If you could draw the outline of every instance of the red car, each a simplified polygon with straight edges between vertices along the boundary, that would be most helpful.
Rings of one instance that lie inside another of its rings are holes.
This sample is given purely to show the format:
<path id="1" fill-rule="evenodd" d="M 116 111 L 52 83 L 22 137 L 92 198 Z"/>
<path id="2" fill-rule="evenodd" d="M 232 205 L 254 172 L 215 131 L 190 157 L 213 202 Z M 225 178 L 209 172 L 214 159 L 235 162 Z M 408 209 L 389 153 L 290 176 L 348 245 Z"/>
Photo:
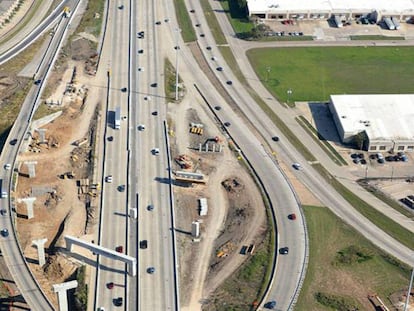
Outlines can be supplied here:
<path id="1" fill-rule="evenodd" d="M 296 218 L 296 214 L 294 213 L 290 214 L 289 213 L 288 218 L 291 220 L 295 220 Z"/>

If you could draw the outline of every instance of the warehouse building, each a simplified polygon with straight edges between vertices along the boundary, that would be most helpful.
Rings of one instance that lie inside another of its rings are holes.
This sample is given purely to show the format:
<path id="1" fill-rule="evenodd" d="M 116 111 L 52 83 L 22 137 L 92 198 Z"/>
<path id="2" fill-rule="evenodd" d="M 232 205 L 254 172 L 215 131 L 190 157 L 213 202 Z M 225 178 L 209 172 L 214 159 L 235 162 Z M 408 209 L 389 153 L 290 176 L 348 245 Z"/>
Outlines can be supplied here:
<path id="1" fill-rule="evenodd" d="M 328 19 L 336 16 L 345 21 L 357 19 L 363 17 L 368 17 L 373 20 L 378 21 L 385 17 L 393 17 L 401 21 L 409 21 L 414 15 L 414 0 L 315 0 L 247 0 L 247 4 L 249 16 L 265 20 L 307 20 Z"/>
<path id="2" fill-rule="evenodd" d="M 407 151 L 414 151 L 414 94 L 391 94 L 381 95 L 331 95 L 329 105 L 339 136 L 343 143 L 348 144 L 355 143 L 360 144 L 359 148 L 373 152 L 394 151 L 392 152 Z"/>

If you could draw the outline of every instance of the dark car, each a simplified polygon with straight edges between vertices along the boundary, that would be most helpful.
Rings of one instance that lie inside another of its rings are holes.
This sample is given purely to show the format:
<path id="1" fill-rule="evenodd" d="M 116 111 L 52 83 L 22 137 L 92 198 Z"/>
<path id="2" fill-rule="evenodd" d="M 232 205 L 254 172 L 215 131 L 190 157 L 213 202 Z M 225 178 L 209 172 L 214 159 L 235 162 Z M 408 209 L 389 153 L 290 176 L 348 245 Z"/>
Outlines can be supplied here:
<path id="1" fill-rule="evenodd" d="M 221 106 L 215 106 L 214 109 L 218 111 L 221 110 Z"/>
<path id="2" fill-rule="evenodd" d="M 158 21 L 154 24 L 158 25 L 161 25 L 161 21 Z"/>
<path id="3" fill-rule="evenodd" d="M 154 267 L 150 267 L 148 268 L 147 269 L 147 273 L 151 274 L 155 273 L 155 268 Z"/>
<path id="4" fill-rule="evenodd" d="M 290 214 L 289 213 L 288 218 L 291 220 L 296 220 L 296 214 L 294 213 Z"/>
<path id="5" fill-rule="evenodd" d="M 289 253 L 289 248 L 287 247 L 283 247 L 279 249 L 279 253 L 285 255 Z"/>
<path id="6" fill-rule="evenodd" d="M 124 5 L 120 5 L 119 7 L 118 5 L 118 9 L 122 10 L 123 8 L 124 10 Z"/>
<path id="7" fill-rule="evenodd" d="M 200 37 L 205 37 L 205 34 L 203 32 L 201 35 L 200 33 Z"/>
<path id="8" fill-rule="evenodd" d="M 229 80 L 227 81 L 226 82 L 227 85 L 231 85 L 234 83 L 230 80 Z"/>
<path id="9" fill-rule="evenodd" d="M 0 214 L 4 216 L 5 215 L 7 215 L 7 210 L 5 209 L 0 209 Z"/>
<path id="10" fill-rule="evenodd" d="M 151 87 L 155 87 L 154 88 L 158 86 L 158 84 L 157 83 L 153 83 L 152 82 Z"/>
<path id="11" fill-rule="evenodd" d="M 8 229 L 2 229 L 0 232 L 0 234 L 4 237 L 8 237 L 9 236 L 9 232 Z"/>
<path id="12" fill-rule="evenodd" d="M 192 9 L 191 8 L 190 13 L 195 13 L 195 11 L 196 10 Z"/>
<path id="13" fill-rule="evenodd" d="M 125 185 L 119 185 L 118 188 L 119 193 L 120 192 L 124 192 L 126 187 Z"/>
<path id="14" fill-rule="evenodd" d="M 211 46 L 207 46 L 206 48 L 207 50 L 211 50 L 212 49 Z"/>
<path id="15" fill-rule="evenodd" d="M 158 115 L 158 111 L 153 111 L 152 114 L 153 116 L 157 116 Z"/>
<path id="16" fill-rule="evenodd" d="M 10 141 L 10 145 L 16 145 L 17 141 L 17 139 L 13 139 Z"/>
<path id="17" fill-rule="evenodd" d="M 226 122 L 223 124 L 227 127 L 228 127 L 232 124 L 230 122 Z"/>
<path id="18" fill-rule="evenodd" d="M 34 83 L 35 85 L 39 85 L 41 83 L 41 79 L 37 79 Z"/>
<path id="19" fill-rule="evenodd" d="M 106 287 L 109 289 L 113 289 L 114 285 L 114 283 L 112 282 L 110 282 L 106 284 Z"/>
<path id="20" fill-rule="evenodd" d="M 223 71 L 223 67 L 217 67 L 216 70 L 219 71 Z"/>
<path id="21" fill-rule="evenodd" d="M 119 247 L 118 245 L 115 249 L 115 251 L 119 253 L 123 253 L 123 247 L 121 244 Z"/>
<path id="22" fill-rule="evenodd" d="M 143 31 L 141 31 L 137 33 L 137 37 L 142 39 L 143 37 L 144 39 L 145 33 L 144 31 Z"/>
<path id="23" fill-rule="evenodd" d="M 110 136 L 106 139 L 110 142 L 114 141 L 113 140 L 113 136 Z"/>
<path id="24" fill-rule="evenodd" d="M 176 50 L 180 50 L 180 46 L 175 46 L 174 49 Z"/>
<path id="25" fill-rule="evenodd" d="M 265 303 L 264 307 L 267 309 L 274 309 L 276 306 L 276 301 L 272 300 L 274 301 L 270 301 L 266 303 Z"/>
<path id="26" fill-rule="evenodd" d="M 147 210 L 149 211 L 153 211 L 154 210 L 154 206 L 155 205 L 151 204 L 147 206 Z"/>
<path id="27" fill-rule="evenodd" d="M 121 88 L 122 93 L 123 92 L 126 92 L 128 90 L 126 89 L 128 88 L 125 87 Z"/>
<path id="28" fill-rule="evenodd" d="M 279 137 L 278 136 L 274 136 L 273 135 L 272 140 L 276 142 L 279 141 Z"/>
<path id="29" fill-rule="evenodd" d="M 147 249 L 148 245 L 148 241 L 147 240 L 144 240 L 140 241 L 140 248 L 143 249 Z"/>
<path id="30" fill-rule="evenodd" d="M 202 24 L 198 23 L 194 25 L 197 27 L 200 27 L 201 25 Z"/>
<path id="31" fill-rule="evenodd" d="M 144 50 L 143 49 L 139 49 L 138 52 L 138 54 L 143 54 L 144 52 Z"/>
<path id="32" fill-rule="evenodd" d="M 119 307 L 123 305 L 123 298 L 121 297 L 117 297 L 119 298 L 115 298 L 113 301 L 114 305 Z"/>

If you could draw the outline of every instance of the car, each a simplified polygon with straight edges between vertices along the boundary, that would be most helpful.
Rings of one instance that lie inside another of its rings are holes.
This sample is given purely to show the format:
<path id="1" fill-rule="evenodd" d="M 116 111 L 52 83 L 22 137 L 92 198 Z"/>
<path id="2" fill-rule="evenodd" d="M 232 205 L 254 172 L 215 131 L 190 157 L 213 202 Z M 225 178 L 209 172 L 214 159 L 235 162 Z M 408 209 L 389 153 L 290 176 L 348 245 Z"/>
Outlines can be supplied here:
<path id="1" fill-rule="evenodd" d="M 105 181 L 108 183 L 112 183 L 113 182 L 113 178 L 112 175 L 108 175 L 107 177 L 106 175 Z"/>
<path id="2" fill-rule="evenodd" d="M 9 236 L 9 232 L 8 229 L 2 229 L 0 232 L 0 234 L 4 237 L 8 237 Z"/>
<path id="3" fill-rule="evenodd" d="M 215 106 L 214 109 L 218 111 L 221 110 L 221 106 Z"/>
<path id="4" fill-rule="evenodd" d="M 147 240 L 144 240 L 140 241 L 140 248 L 143 249 L 147 249 L 148 245 L 148 241 Z"/>
<path id="5" fill-rule="evenodd" d="M 218 58 L 214 56 L 212 57 L 211 58 L 212 61 L 216 61 L 217 59 Z"/>
<path id="6" fill-rule="evenodd" d="M 144 67 L 138 67 L 138 71 L 140 72 L 144 72 L 144 70 L 145 72 Z"/>
<path id="7" fill-rule="evenodd" d="M 106 139 L 110 142 L 112 142 L 114 138 L 112 137 L 114 136 L 110 136 Z"/>
<path id="8" fill-rule="evenodd" d="M 114 287 L 114 283 L 112 282 L 110 282 L 106 284 L 106 287 L 109 289 L 113 289 Z"/>
<path id="9" fill-rule="evenodd" d="M 138 54 L 143 54 L 144 52 L 144 50 L 143 49 L 139 49 L 138 52 Z"/>
<path id="10" fill-rule="evenodd" d="M 166 23 L 170 22 L 169 21 L 169 18 L 165 18 L 164 21 Z"/>
<path id="11" fill-rule="evenodd" d="M 158 25 L 161 25 L 161 21 L 158 21 L 154 24 Z"/>
<path id="12" fill-rule="evenodd" d="M 144 100 L 150 101 L 151 100 L 151 96 L 146 96 L 145 95 Z"/>
<path id="13" fill-rule="evenodd" d="M 385 159 L 383 158 L 379 158 L 378 161 L 378 163 L 383 164 L 385 163 Z"/>
<path id="14" fill-rule="evenodd" d="M 228 127 L 232 124 L 229 122 L 224 122 L 224 124 L 227 128 Z"/>
<path id="15" fill-rule="evenodd" d="M 276 142 L 279 141 L 279 137 L 278 136 L 274 136 L 273 135 L 272 140 Z"/>
<path id="16" fill-rule="evenodd" d="M 365 165 L 367 164 L 367 161 L 365 159 L 361 159 L 360 162 L 360 164 Z"/>
<path id="17" fill-rule="evenodd" d="M 123 305 L 123 298 L 121 297 L 117 297 L 119 298 L 115 298 L 113 301 L 114 305 L 117 306 L 118 306 L 118 307 Z"/>
<path id="18" fill-rule="evenodd" d="M 198 23 L 194 25 L 197 27 L 200 27 L 201 25 L 202 24 Z"/>
<path id="19" fill-rule="evenodd" d="M 34 84 L 37 85 L 39 85 L 41 83 L 41 79 L 36 79 L 38 80 L 35 80 Z"/>
<path id="20" fill-rule="evenodd" d="M 158 115 L 158 111 L 153 111 L 152 114 L 153 116 L 157 116 Z"/>
<path id="21" fill-rule="evenodd" d="M 145 130 L 145 125 L 141 124 L 139 125 L 137 126 L 139 127 L 137 127 L 139 131 L 141 131 Z"/>
<path id="22" fill-rule="evenodd" d="M 105 311 L 105 308 L 103 307 L 98 307 L 98 311 Z"/>
<path id="23" fill-rule="evenodd" d="M 296 220 L 296 215 L 297 214 L 293 213 L 288 215 L 288 219 L 292 220 Z"/>
<path id="24" fill-rule="evenodd" d="M 147 269 L 147 273 L 151 274 L 155 273 L 155 268 L 153 267 L 148 267 Z"/>
<path id="25" fill-rule="evenodd" d="M 144 38 L 145 34 L 145 32 L 143 31 L 141 31 L 137 33 L 137 37 L 140 38 Z"/>
<path id="26" fill-rule="evenodd" d="M 147 206 L 147 210 L 149 211 L 153 211 L 154 210 L 154 206 L 155 205 L 151 204 Z"/>
<path id="27" fill-rule="evenodd" d="M 13 139 L 10 141 L 10 145 L 14 146 L 15 144 L 16 146 L 17 140 L 18 139 Z"/>
<path id="28" fill-rule="evenodd" d="M 227 81 L 226 82 L 227 85 L 231 85 L 234 83 L 230 80 L 229 80 Z"/>
<path id="29" fill-rule="evenodd" d="M 205 34 L 203 32 L 201 35 L 200 33 L 200 37 L 205 37 Z"/>
<path id="30" fill-rule="evenodd" d="M 357 157 L 353 159 L 353 163 L 358 164 L 360 163 L 361 159 L 358 157 Z"/>
<path id="31" fill-rule="evenodd" d="M 180 46 L 175 46 L 174 49 L 176 50 L 180 50 Z"/>
<path id="32" fill-rule="evenodd" d="M 272 300 L 273 301 L 270 301 L 264 304 L 264 308 L 273 310 L 276 306 L 276 301 Z"/>
<path id="33" fill-rule="evenodd" d="M 0 214 L 3 216 L 7 215 L 7 210 L 5 209 L 0 209 Z"/>
<path id="34" fill-rule="evenodd" d="M 300 164 L 298 163 L 293 163 L 292 166 L 294 169 L 299 170 L 302 168 Z"/>
<path id="35" fill-rule="evenodd" d="M 156 87 L 159 85 L 155 82 L 154 84 L 153 82 L 150 86 L 155 88 Z"/>
<path id="36" fill-rule="evenodd" d="M 118 245 L 115 249 L 115 251 L 119 253 L 123 253 L 123 247 L 121 244 L 119 247 Z"/>
<path id="37" fill-rule="evenodd" d="M 121 88 L 121 91 L 125 93 L 126 91 L 127 93 L 127 89 L 128 88 L 125 87 Z"/>
<path id="38" fill-rule="evenodd" d="M 195 11 L 196 10 L 192 9 L 191 8 L 190 13 L 195 13 Z"/>
<path id="39" fill-rule="evenodd" d="M 8 198 L 8 192 L 6 191 L 2 191 L 1 194 L 1 198 L 5 198 L 4 199 Z"/>
<path id="40" fill-rule="evenodd" d="M 155 155 L 159 155 L 160 151 L 159 152 L 159 148 L 153 148 L 151 151 L 152 154 Z"/>
<path id="41" fill-rule="evenodd" d="M 287 247 L 283 247 L 279 249 L 279 253 L 283 255 L 285 255 L 289 253 L 289 248 Z"/>
<path id="42" fill-rule="evenodd" d="M 395 160 L 394 157 L 395 156 L 386 156 L 385 159 L 386 161 L 391 162 Z"/>
<path id="43" fill-rule="evenodd" d="M 10 170 L 11 168 L 11 164 L 8 163 L 4 165 L 4 167 L 6 170 Z"/>
<path id="44" fill-rule="evenodd" d="M 206 48 L 207 50 L 211 50 L 213 48 L 211 46 L 207 46 Z"/>
<path id="45" fill-rule="evenodd" d="M 126 120 L 127 118 L 127 116 L 125 114 L 123 117 L 122 115 L 122 120 Z"/>
<path id="46" fill-rule="evenodd" d="M 219 71 L 223 71 L 223 67 L 217 67 L 216 70 Z"/>
<path id="47" fill-rule="evenodd" d="M 124 10 L 124 5 L 120 5 L 119 7 L 118 5 L 118 9 L 122 10 L 123 8 Z"/>
<path id="48" fill-rule="evenodd" d="M 119 185 L 118 188 L 119 193 L 120 192 L 124 192 L 126 187 L 125 185 Z"/>

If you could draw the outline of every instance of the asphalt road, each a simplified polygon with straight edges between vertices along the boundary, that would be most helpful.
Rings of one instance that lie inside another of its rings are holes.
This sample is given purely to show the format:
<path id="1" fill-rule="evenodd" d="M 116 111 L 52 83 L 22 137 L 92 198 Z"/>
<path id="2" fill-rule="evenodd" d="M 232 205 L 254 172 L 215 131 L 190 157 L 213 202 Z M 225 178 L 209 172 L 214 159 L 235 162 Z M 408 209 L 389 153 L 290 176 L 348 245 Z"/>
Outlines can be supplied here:
<path id="1" fill-rule="evenodd" d="M 0 244 L 4 259 L 16 284 L 25 300 L 32 310 L 53 310 L 53 307 L 41 290 L 32 275 L 29 269 L 19 246 L 14 230 L 14 223 L 16 215 L 11 208 L 9 199 L 0 199 L 0 208 L 7 210 L 9 217 L 4 216 L 0 219 L 1 229 L 7 229 L 9 233 L 8 237 L 2 236 Z M 33 109 L 36 105 L 41 92 L 43 88 L 43 80 L 38 84 L 33 86 L 29 91 L 28 95 L 22 105 L 21 110 L 10 132 L 6 143 L 2 152 L 0 161 L 2 170 L 5 163 L 9 163 L 13 165 L 23 138 L 25 137 L 28 124 L 31 119 Z M 49 48 L 39 69 L 39 76 L 45 77 L 59 48 L 68 25 L 70 19 L 62 19 L 51 41 Z M 2 191 L 10 191 L 11 170 L 2 172 L 0 176 L 2 180 Z M 13 139 L 17 139 L 16 144 L 9 144 Z"/>

